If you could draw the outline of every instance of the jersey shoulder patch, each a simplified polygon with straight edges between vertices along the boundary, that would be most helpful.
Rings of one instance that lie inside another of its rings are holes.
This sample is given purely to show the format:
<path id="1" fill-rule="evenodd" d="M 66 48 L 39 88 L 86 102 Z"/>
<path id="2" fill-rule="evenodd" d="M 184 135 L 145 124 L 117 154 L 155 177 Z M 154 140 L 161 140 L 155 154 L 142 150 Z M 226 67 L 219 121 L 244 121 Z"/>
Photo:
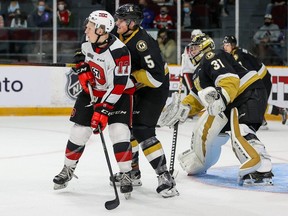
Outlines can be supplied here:
<path id="1" fill-rule="evenodd" d="M 147 45 L 146 41 L 142 40 L 139 40 L 136 44 L 136 49 L 141 52 L 143 52 L 147 50 L 148 49 L 148 45 Z"/>
<path id="2" fill-rule="evenodd" d="M 205 55 L 205 58 L 208 60 L 212 59 L 215 55 L 215 53 L 211 51 L 209 53 L 208 51 Z"/>
<path id="3" fill-rule="evenodd" d="M 238 54 L 234 54 L 233 56 L 236 61 L 238 61 L 239 57 Z"/>

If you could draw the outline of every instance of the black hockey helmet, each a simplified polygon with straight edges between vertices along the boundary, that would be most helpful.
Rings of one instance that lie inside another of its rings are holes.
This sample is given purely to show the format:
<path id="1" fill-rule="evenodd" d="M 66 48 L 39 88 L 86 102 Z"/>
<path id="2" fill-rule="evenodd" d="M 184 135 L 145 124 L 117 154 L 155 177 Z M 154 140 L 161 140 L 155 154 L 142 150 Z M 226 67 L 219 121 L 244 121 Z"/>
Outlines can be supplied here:
<path id="1" fill-rule="evenodd" d="M 236 36 L 230 35 L 226 36 L 225 35 L 223 42 L 223 44 L 226 43 L 234 44 L 236 47 L 237 43 L 237 39 L 234 37 Z"/>
<path id="2" fill-rule="evenodd" d="M 136 25 L 140 25 L 144 17 L 142 10 L 138 5 L 132 4 L 125 4 L 121 6 L 116 10 L 114 17 L 116 19 L 124 19 L 134 21 Z"/>

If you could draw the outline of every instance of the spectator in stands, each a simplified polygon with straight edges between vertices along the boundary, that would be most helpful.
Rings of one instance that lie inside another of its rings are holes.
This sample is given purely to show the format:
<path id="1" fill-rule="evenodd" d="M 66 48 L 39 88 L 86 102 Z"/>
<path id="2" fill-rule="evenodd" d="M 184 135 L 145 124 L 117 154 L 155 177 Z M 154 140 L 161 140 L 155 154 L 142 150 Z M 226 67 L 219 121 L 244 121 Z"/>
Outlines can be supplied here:
<path id="1" fill-rule="evenodd" d="M 281 33 L 279 28 L 278 25 L 274 24 L 273 22 L 272 15 L 267 13 L 264 17 L 264 25 L 260 27 L 258 31 L 254 34 L 253 39 L 256 46 L 256 51 L 260 60 L 265 64 L 267 65 L 272 64 L 279 64 L 279 60 L 283 62 L 283 46 L 282 48 L 281 43 L 279 40 L 281 37 Z M 272 55 L 276 55 L 277 59 L 275 59 L 276 61 L 275 63 Z"/>
<path id="2" fill-rule="evenodd" d="M 139 4 L 142 9 L 144 17 L 142 22 L 141 25 L 144 29 L 150 29 L 154 27 L 153 25 L 153 21 L 155 17 L 154 11 L 149 7 L 153 4 L 155 4 L 150 0 L 139 0 Z"/>
<path id="3" fill-rule="evenodd" d="M 0 58 L 6 57 L 5 56 L 9 51 L 9 46 L 8 39 L 9 41 L 8 34 L 8 30 L 3 29 L 1 29 L 5 27 L 4 17 L 1 13 L 0 16 Z"/>
<path id="4" fill-rule="evenodd" d="M 163 28 L 158 31 L 157 40 L 163 57 L 165 61 L 169 64 L 177 64 L 177 51 L 176 53 L 177 47 L 175 40 L 171 37 L 171 32 L 165 28 Z"/>
<path id="5" fill-rule="evenodd" d="M 27 28 L 27 17 L 25 13 L 21 12 L 21 10 L 20 9 L 16 9 L 15 13 L 15 17 L 12 19 L 10 27 L 13 28 Z"/>
<path id="6" fill-rule="evenodd" d="M 278 6 L 287 5 L 287 0 L 271 0 L 270 3 L 267 4 L 265 13 L 268 14 L 272 14 L 272 10 L 274 6 Z"/>
<path id="7" fill-rule="evenodd" d="M 21 8 L 20 7 L 20 6 L 18 1 L 14 1 L 12 0 L 10 1 L 9 1 L 7 9 L 7 13 L 6 26 L 10 26 L 12 20 L 15 16 L 16 14 L 16 10 Z"/>
<path id="8" fill-rule="evenodd" d="M 218 0 L 207 0 L 207 4 L 209 5 L 209 24 L 210 25 L 205 27 L 208 28 L 206 27 L 212 28 L 220 28 L 221 25 L 220 18 L 222 10 L 222 5 L 220 5 L 220 1 Z"/>
<path id="9" fill-rule="evenodd" d="M 154 26 L 154 28 L 161 29 L 161 28 L 172 29 L 174 27 L 173 24 L 172 16 L 169 15 L 169 11 L 168 7 L 164 5 L 160 7 L 160 12 L 155 18 L 153 22 Z"/>
<path id="10" fill-rule="evenodd" d="M 46 4 L 45 0 L 38 0 L 38 2 L 36 10 L 29 15 L 28 20 L 28 26 L 31 27 L 52 27 L 53 21 L 53 16 L 51 12 L 45 9 L 46 8 Z"/>
<path id="11" fill-rule="evenodd" d="M 3 28 L 5 26 L 4 23 L 4 19 L 3 15 L 0 14 L 0 28 Z"/>
<path id="12" fill-rule="evenodd" d="M 287 0 L 285 1 L 278 1 L 280 0 L 276 1 L 275 2 L 271 10 L 271 16 L 272 14 L 274 24 L 276 24 L 278 25 L 280 29 L 286 29 L 287 27 L 287 19 L 288 11 Z"/>
<path id="13" fill-rule="evenodd" d="M 60 27 L 72 27 L 72 15 L 70 11 L 71 10 L 68 10 L 66 2 L 63 0 L 59 0 L 57 4 L 58 11 L 57 9 L 58 25 Z"/>
<path id="14" fill-rule="evenodd" d="M 193 10 L 192 5 L 190 1 L 184 1 L 182 5 L 181 22 L 182 29 L 190 29 L 201 28 L 201 23 L 199 19 L 199 17 Z"/>

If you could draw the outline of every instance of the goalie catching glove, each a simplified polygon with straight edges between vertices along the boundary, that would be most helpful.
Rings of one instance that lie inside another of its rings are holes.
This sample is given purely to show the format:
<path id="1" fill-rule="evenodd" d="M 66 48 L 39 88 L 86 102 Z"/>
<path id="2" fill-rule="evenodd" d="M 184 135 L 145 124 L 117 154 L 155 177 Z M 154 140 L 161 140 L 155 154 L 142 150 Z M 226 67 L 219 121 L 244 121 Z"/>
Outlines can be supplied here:
<path id="1" fill-rule="evenodd" d="M 100 104 L 96 104 L 95 107 L 94 113 L 91 120 L 91 127 L 95 129 L 94 132 L 94 134 L 98 134 L 99 133 L 98 128 L 99 124 L 102 132 L 105 128 L 108 122 L 108 118 L 110 113 L 113 109 L 113 106 L 107 103 L 98 103 Z"/>
<path id="2" fill-rule="evenodd" d="M 179 93 L 175 92 L 172 96 L 172 102 L 164 108 L 161 114 L 157 124 L 161 127 L 166 126 L 170 127 L 174 126 L 177 122 L 181 122 L 181 123 L 185 122 L 188 117 L 190 110 L 190 109 L 189 105 L 185 105 L 181 103 L 181 96 Z"/>
<path id="3" fill-rule="evenodd" d="M 79 83 L 80 81 L 81 86 L 85 92 L 89 94 L 88 83 L 90 84 L 92 88 L 96 86 L 95 78 L 92 72 L 91 71 L 89 64 L 85 62 L 81 62 L 76 65 L 76 71 L 78 75 Z"/>
<path id="4" fill-rule="evenodd" d="M 230 102 L 230 98 L 226 90 L 220 87 L 215 87 L 217 88 L 212 87 L 208 87 L 198 92 L 198 95 L 202 103 L 205 107 L 209 115 L 214 116 L 216 116 L 222 112 L 226 109 L 226 105 Z"/>

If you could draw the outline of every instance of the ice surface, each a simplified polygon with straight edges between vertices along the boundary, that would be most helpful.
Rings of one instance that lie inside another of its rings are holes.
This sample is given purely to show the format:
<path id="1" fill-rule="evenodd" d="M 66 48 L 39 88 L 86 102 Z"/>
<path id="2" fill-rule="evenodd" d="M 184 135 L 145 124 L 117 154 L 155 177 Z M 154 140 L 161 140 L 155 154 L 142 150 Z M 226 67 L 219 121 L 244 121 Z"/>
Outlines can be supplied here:
<path id="1" fill-rule="evenodd" d="M 216 165 L 207 173 L 214 176 L 213 184 L 204 179 L 187 176 L 175 159 L 175 169 L 179 171 L 176 181 L 181 196 L 165 199 L 156 194 L 157 180 L 156 175 L 141 152 L 140 157 L 140 164 L 143 186 L 134 188 L 131 199 L 127 200 L 119 192 L 120 200 L 120 206 L 114 210 L 109 211 L 105 209 L 104 203 L 115 198 L 113 189 L 109 184 L 109 173 L 99 135 L 93 135 L 89 141 L 75 172 L 79 179 L 72 179 L 67 188 L 59 191 L 54 191 L 52 179 L 62 169 L 64 158 L 64 152 L 72 123 L 68 121 L 68 116 L 62 117 L 0 117 L 0 169 L 1 173 L 0 202 L 0 216 L 61 216 L 65 215 L 74 216 L 118 215 L 129 216 L 165 216 L 169 215 L 210 216 L 275 216 L 282 216 L 287 215 L 288 206 L 287 179 L 288 153 L 287 134 L 288 126 L 277 122 L 268 122 L 269 130 L 259 131 L 258 135 L 272 157 L 272 161 L 277 169 L 277 185 L 278 191 L 266 192 L 252 190 L 243 190 L 236 187 L 229 187 L 233 182 L 239 163 L 233 153 L 229 142 L 222 147 L 222 154 Z M 189 148 L 191 135 L 191 129 L 195 123 L 195 119 L 179 126 L 176 154 Z M 172 136 L 172 129 L 166 128 L 157 129 L 158 137 L 163 144 L 169 165 Z M 112 152 L 112 148 L 106 129 L 104 133 L 114 173 L 118 170 Z M 224 181 L 230 178 L 231 181 L 225 185 Z"/>

